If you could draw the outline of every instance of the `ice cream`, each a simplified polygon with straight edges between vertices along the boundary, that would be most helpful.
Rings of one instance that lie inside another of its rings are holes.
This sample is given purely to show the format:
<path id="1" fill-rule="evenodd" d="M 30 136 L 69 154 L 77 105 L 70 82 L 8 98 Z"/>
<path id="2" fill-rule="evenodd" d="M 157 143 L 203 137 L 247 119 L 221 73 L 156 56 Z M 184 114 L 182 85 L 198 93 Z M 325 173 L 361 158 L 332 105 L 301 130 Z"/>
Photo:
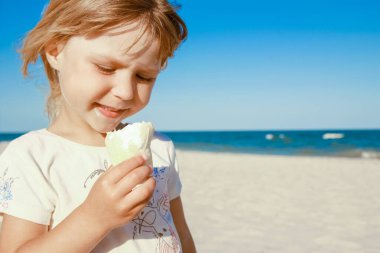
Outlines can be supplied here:
<path id="1" fill-rule="evenodd" d="M 152 158 L 150 147 L 152 137 L 154 132 L 154 128 L 151 122 L 138 122 L 137 123 L 129 124 L 122 129 L 108 132 L 106 137 L 105 142 L 112 164 L 115 165 L 119 164 L 121 162 L 139 154 L 145 154 L 148 158 L 147 162 L 152 165 Z"/>

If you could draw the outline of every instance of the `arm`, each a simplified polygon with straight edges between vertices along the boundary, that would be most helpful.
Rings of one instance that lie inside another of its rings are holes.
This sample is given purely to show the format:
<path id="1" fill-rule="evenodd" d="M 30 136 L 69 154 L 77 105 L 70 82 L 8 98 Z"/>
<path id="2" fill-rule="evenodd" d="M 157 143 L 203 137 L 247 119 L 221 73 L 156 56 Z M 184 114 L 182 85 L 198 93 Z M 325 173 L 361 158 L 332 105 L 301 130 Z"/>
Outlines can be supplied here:
<path id="1" fill-rule="evenodd" d="M 182 248 L 184 253 L 195 253 L 196 251 L 195 245 L 189 229 L 186 222 L 185 218 L 182 204 L 181 199 L 182 198 L 178 197 L 170 201 L 170 208 L 173 218 L 173 220 L 180 238 L 181 244 L 182 244 Z"/>
<path id="2" fill-rule="evenodd" d="M 32 253 L 36 252 L 41 253 L 84 253 L 89 252 L 113 229 L 127 223 L 144 207 L 151 197 L 155 187 L 155 181 L 150 176 L 152 169 L 144 165 L 145 161 L 143 158 L 138 156 L 109 169 L 98 178 L 85 201 L 69 215 L 57 226 L 49 231 L 47 226 L 38 224 L 8 215 L 4 215 L 4 218 L 0 236 L 0 253 Z M 132 191 L 137 184 L 141 184 L 141 186 Z"/>
<path id="3" fill-rule="evenodd" d="M 21 246 L 24 242 L 23 238 L 33 238 L 37 236 L 42 235 L 48 231 L 47 226 L 38 224 L 28 221 L 20 219 L 10 215 L 4 214 L 3 216 L 3 220 L 0 233 L 0 252 L 15 252 L 17 248 Z M 22 232 L 20 236 L 20 231 Z"/>
<path id="4" fill-rule="evenodd" d="M 35 223 L 12 216 L 4 214 L 3 223 L 0 235 L 0 252 L 4 253 L 25 252 L 88 252 L 105 236 L 106 232 L 95 228 L 90 224 L 86 224 L 85 216 L 81 215 L 79 209 L 76 210 L 54 229 L 48 232 L 48 226 Z"/>

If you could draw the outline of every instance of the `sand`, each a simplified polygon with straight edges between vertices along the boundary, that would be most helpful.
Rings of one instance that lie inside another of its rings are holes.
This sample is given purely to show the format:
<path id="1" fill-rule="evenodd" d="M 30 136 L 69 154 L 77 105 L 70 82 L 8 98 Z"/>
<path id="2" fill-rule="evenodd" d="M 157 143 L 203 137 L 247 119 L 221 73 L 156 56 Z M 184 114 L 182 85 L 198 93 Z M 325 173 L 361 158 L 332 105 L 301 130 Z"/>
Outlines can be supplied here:
<path id="1" fill-rule="evenodd" d="M 183 185 L 182 199 L 188 224 L 192 232 L 198 251 L 202 253 L 238 252 L 269 253 L 307 253 L 380 253 L 380 160 L 370 159 L 290 157 L 197 152 L 178 150 L 177 155 L 181 168 L 180 173 Z M 4 146 L 0 144 L 0 153 Z"/>
<path id="2" fill-rule="evenodd" d="M 8 144 L 8 142 L 2 141 L 0 143 L 0 155 L 2 153 Z"/>
<path id="3" fill-rule="evenodd" d="M 302 252 L 341 253 L 380 252 L 380 160 L 369 159 L 290 157 L 191 152 L 187 151 L 178 151 L 178 156 L 183 184 L 182 196 L 188 224 L 191 230 L 199 252 L 218 252 L 293 253 Z"/>

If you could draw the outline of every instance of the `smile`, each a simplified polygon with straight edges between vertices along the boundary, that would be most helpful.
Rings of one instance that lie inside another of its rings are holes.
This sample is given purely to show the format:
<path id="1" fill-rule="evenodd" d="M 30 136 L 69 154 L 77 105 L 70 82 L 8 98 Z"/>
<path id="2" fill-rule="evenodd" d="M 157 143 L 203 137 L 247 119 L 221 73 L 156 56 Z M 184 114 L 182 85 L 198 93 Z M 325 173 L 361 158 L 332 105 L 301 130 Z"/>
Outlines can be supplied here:
<path id="1" fill-rule="evenodd" d="M 103 105 L 99 104 L 97 107 L 98 111 L 104 116 L 108 118 L 116 118 L 121 116 L 124 110 L 120 110 L 112 107 L 110 107 Z"/>

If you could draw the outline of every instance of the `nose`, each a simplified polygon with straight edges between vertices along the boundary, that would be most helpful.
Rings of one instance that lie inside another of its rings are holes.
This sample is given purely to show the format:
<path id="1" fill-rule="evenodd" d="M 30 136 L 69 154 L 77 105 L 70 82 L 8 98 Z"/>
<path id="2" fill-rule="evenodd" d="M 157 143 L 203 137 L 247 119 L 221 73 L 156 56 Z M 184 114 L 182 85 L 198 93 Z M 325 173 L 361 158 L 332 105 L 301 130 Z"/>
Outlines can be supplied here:
<path id="1" fill-rule="evenodd" d="M 135 86 L 135 81 L 132 75 L 131 75 L 127 73 L 118 73 L 120 74 L 115 77 L 114 82 L 112 89 L 112 94 L 122 100 L 131 100 L 134 98 Z"/>

